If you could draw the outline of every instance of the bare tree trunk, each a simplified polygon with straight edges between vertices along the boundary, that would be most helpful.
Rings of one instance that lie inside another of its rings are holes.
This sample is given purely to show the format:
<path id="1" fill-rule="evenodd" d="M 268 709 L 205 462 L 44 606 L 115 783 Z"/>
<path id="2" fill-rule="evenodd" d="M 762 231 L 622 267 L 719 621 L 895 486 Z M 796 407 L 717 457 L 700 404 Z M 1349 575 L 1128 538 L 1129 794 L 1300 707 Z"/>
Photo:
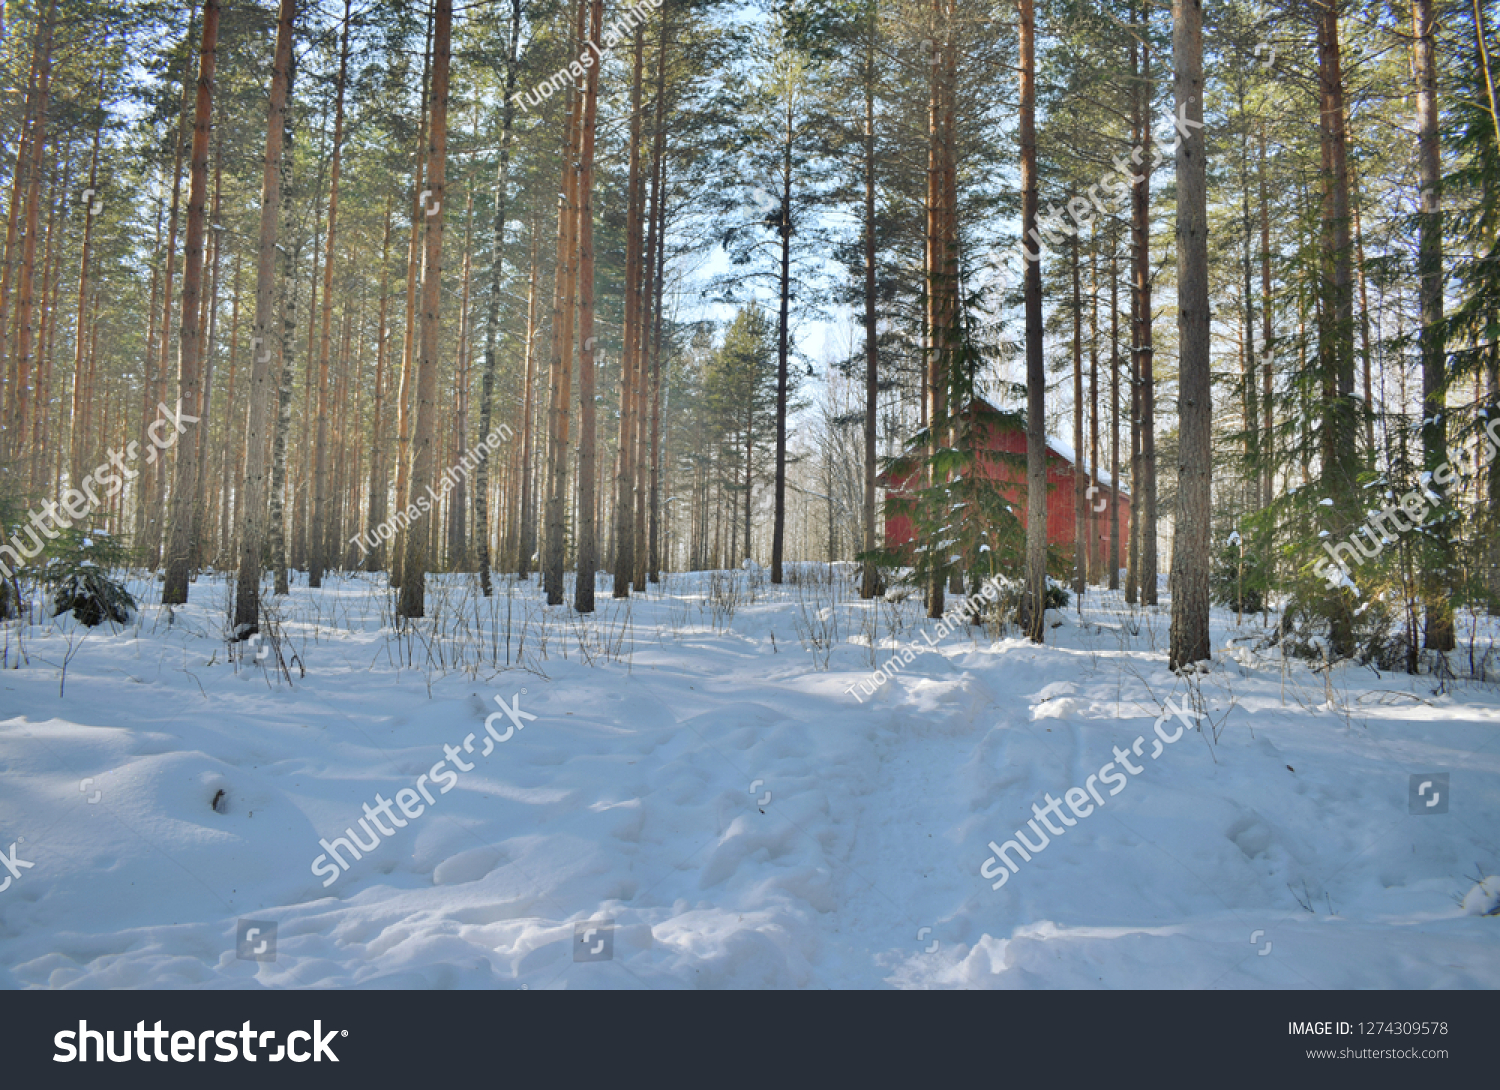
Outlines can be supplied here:
<path id="1" fill-rule="evenodd" d="M 878 389 L 876 226 L 875 126 L 874 121 L 875 83 L 876 5 L 871 3 L 867 33 L 864 75 L 865 104 L 864 177 L 864 234 L 865 416 L 863 424 L 864 457 L 863 474 L 863 548 L 867 555 L 876 549 L 876 480 Z M 860 595 L 863 600 L 875 597 L 879 580 L 878 569 L 873 559 L 867 559 L 863 566 Z"/>
<path id="2" fill-rule="evenodd" d="M 1191 135 L 1180 134 L 1176 162 L 1179 339 L 1180 349 L 1178 413 L 1180 430 L 1179 480 L 1172 557 L 1169 669 L 1177 670 L 1211 658 L 1209 616 L 1212 438 L 1211 352 L 1208 281 L 1206 145 L 1201 132 L 1203 111 L 1202 30 L 1201 0 L 1174 0 L 1173 19 L 1176 117 L 1184 118 L 1184 129 L 1199 128 Z"/>
<path id="3" fill-rule="evenodd" d="M 252 363 L 246 431 L 245 478 L 238 505 L 240 517 L 240 557 L 236 588 L 235 639 L 245 639 L 257 630 L 265 512 L 265 436 L 270 397 L 270 344 L 280 338 L 275 326 L 274 299 L 277 231 L 281 198 L 281 168 L 286 113 L 292 75 L 291 70 L 296 0 L 281 0 L 270 88 L 257 269 L 256 301 L 251 348 Z"/>
<path id="4" fill-rule="evenodd" d="M 277 248 L 281 266 L 280 289 L 281 303 L 280 372 L 277 421 L 272 443 L 271 485 L 269 523 L 272 563 L 274 567 L 273 593 L 278 596 L 289 595 L 288 546 L 285 521 L 287 462 L 287 447 L 291 421 L 291 406 L 295 369 L 295 352 L 297 345 L 297 308 L 300 284 L 297 274 L 302 246 L 302 238 L 293 239 L 296 229 L 294 212 L 298 195 L 293 186 L 294 115 L 289 107 L 285 114 L 287 153 L 280 159 L 283 176 L 281 241 Z"/>
<path id="5" fill-rule="evenodd" d="M 1261 490 L 1268 506 L 1274 497 L 1273 480 L 1275 459 L 1273 390 L 1274 384 L 1273 321 L 1270 230 L 1265 128 L 1262 123 L 1259 136 L 1259 185 L 1262 305 L 1261 368 L 1263 428 L 1261 446 L 1262 473 Z"/>
<path id="6" fill-rule="evenodd" d="M 430 7 L 427 13 L 419 107 L 418 136 L 411 209 L 408 249 L 403 352 L 397 399 L 397 412 L 395 506 L 398 511 L 406 511 L 410 504 L 410 444 L 412 428 L 413 391 L 415 387 L 418 320 L 417 302 L 426 202 L 424 182 L 428 136 L 427 129 L 435 13 Z M 408 530 L 398 527 L 392 541 L 389 583 L 393 588 L 400 588 Z"/>
<path id="7" fill-rule="evenodd" d="M 655 309 L 650 376 L 649 482 L 648 486 L 647 577 L 650 582 L 659 582 L 658 536 L 660 512 L 660 464 L 662 456 L 661 435 L 661 373 L 663 364 L 664 282 L 666 231 L 666 157 L 664 152 L 659 167 L 662 177 L 660 202 L 657 212 L 658 224 L 657 239 L 655 297 L 659 302 Z"/>
<path id="8" fill-rule="evenodd" d="M 778 222 L 779 248 L 777 382 L 775 430 L 774 503 L 770 582 L 781 585 L 786 514 L 785 510 L 789 342 L 789 303 L 791 292 L 790 249 L 793 164 L 795 155 L 793 114 L 794 102 L 790 95 L 785 95 L 785 123 L 782 146 L 782 188 Z"/>
<path id="9" fill-rule="evenodd" d="M 946 141 L 948 136 L 943 64 L 951 38 L 940 29 L 946 25 L 941 0 L 932 0 L 932 29 L 935 44 L 929 79 L 928 154 L 924 280 L 926 329 L 923 341 L 927 349 L 924 378 L 927 393 L 923 401 L 929 435 L 928 453 L 931 464 L 949 435 L 949 411 L 961 411 L 964 406 L 950 406 L 947 399 L 949 330 L 951 319 L 948 303 L 945 198 Z M 923 543 L 935 552 L 927 587 L 927 616 L 938 618 L 944 612 L 946 558 L 936 556 L 937 541 Z M 932 469 L 929 484 L 937 485 L 937 473 Z"/>
<path id="10" fill-rule="evenodd" d="M 1418 137 L 1419 227 L 1418 274 L 1421 315 L 1420 344 L 1423 384 L 1422 438 L 1424 467 L 1430 489 L 1442 497 L 1433 533 L 1427 535 L 1427 557 L 1422 569 L 1425 618 L 1424 647 L 1444 653 L 1456 647 L 1451 597 L 1453 580 L 1452 528 L 1447 521 L 1456 516 L 1448 504 L 1444 482 L 1430 475 L 1447 462 L 1446 359 L 1444 330 L 1443 213 L 1434 10 L 1432 0 L 1413 0 L 1413 38 Z"/>
<path id="11" fill-rule="evenodd" d="M 157 301 L 161 270 L 157 258 L 162 242 L 163 206 L 157 202 L 151 254 L 151 283 L 148 299 L 147 332 L 141 368 L 141 410 L 137 432 L 138 441 L 142 449 L 149 449 L 148 429 L 151 424 L 155 407 L 153 403 L 154 385 L 153 371 L 156 348 L 158 306 Z M 132 526 L 137 543 L 145 541 L 149 511 L 150 482 L 153 466 L 149 461 L 142 465 L 134 482 Z M 123 508 L 123 492 L 121 502 Z"/>
<path id="12" fill-rule="evenodd" d="M 59 203 L 49 191 L 47 222 L 42 264 L 43 274 L 38 343 L 40 347 L 36 386 L 36 411 L 30 442 L 29 477 L 33 492 L 55 492 L 60 482 L 47 463 L 56 452 L 50 438 L 52 365 L 56 325 L 55 317 L 59 315 L 61 245 L 58 218 Z M 72 146 L 70 140 L 64 145 L 61 184 L 56 191 L 66 194 L 72 192 Z"/>
<path id="13" fill-rule="evenodd" d="M 744 508 L 745 542 L 743 550 L 746 559 L 753 558 L 752 539 L 752 507 L 753 485 L 752 467 L 753 463 L 753 445 L 754 435 L 752 414 L 748 412 L 745 430 L 746 443 L 745 462 L 745 497 Z M 738 555 L 732 555 L 729 560 L 738 567 Z"/>
<path id="14" fill-rule="evenodd" d="M 1500 615 L 1500 459 L 1492 459 L 1489 464 L 1486 476 L 1485 494 L 1489 504 L 1488 530 L 1489 544 L 1486 554 L 1486 587 L 1489 595 L 1488 612 L 1492 615 Z M 1495 91 L 1487 46 L 1483 7 L 1479 0 L 1473 0 L 1475 36 L 1490 117 L 1497 141 L 1500 141 L 1500 112 L 1497 108 Z M 1489 403 L 1487 421 L 1492 421 L 1500 411 L 1500 357 L 1492 338 L 1485 365 Z M 1491 190 L 1487 187 L 1485 197 L 1487 202 L 1493 199 Z M 1488 322 L 1493 323 L 1495 315 L 1489 314 Z"/>
<path id="15" fill-rule="evenodd" d="M 1090 431 L 1089 475 L 1092 492 L 1086 495 L 1087 507 L 1086 513 L 1088 540 L 1088 581 L 1095 585 L 1101 585 L 1098 504 L 1096 498 L 1100 493 L 1099 459 L 1100 452 L 1099 349 L 1099 287 L 1098 276 L 1099 238 L 1096 232 L 1091 238 L 1090 361 L 1089 373 Z"/>
<path id="16" fill-rule="evenodd" d="M 576 86 L 570 83 L 567 91 L 566 116 L 562 145 L 563 151 L 561 196 L 558 215 L 550 383 L 550 407 L 543 579 L 548 605 L 562 605 L 564 593 L 568 456 L 576 274 L 577 171 L 574 159 L 580 101 Z M 583 0 L 575 0 L 576 16 L 568 52 L 582 40 L 585 11 Z"/>
<path id="17" fill-rule="evenodd" d="M 471 363 L 472 321 L 471 296 L 473 261 L 473 177 L 471 171 L 465 185 L 464 237 L 462 251 L 460 304 L 457 361 L 455 365 L 449 465 L 459 465 L 467 455 Z M 464 571 L 468 567 L 466 525 L 468 510 L 466 480 L 459 475 L 446 501 L 446 516 L 442 531 L 446 536 L 444 551 L 448 571 Z M 487 451 L 482 432 L 478 448 Z M 478 126 L 476 117 L 474 131 L 477 136 Z"/>
<path id="18" fill-rule="evenodd" d="M 500 301 L 502 290 L 505 225 L 507 208 L 509 163 L 514 115 L 514 95 L 517 78 L 520 25 L 522 9 L 520 0 L 512 0 L 505 75 L 502 135 L 493 224 L 489 298 L 486 313 L 484 363 L 481 392 L 480 417 L 481 442 L 476 470 L 475 511 L 479 577 L 482 595 L 492 597 L 489 506 L 489 448 L 484 443 L 492 429 L 493 397 L 496 375 Z M 525 396 L 529 399 L 529 386 Z"/>
<path id="19" fill-rule="evenodd" d="M 1110 306 L 1111 368 L 1110 378 L 1111 394 L 1111 469 L 1110 510 L 1109 589 L 1116 591 L 1120 589 L 1119 575 L 1121 564 L 1120 535 L 1120 474 L 1121 470 L 1120 449 L 1120 367 L 1118 241 L 1111 232 L 1110 241 L 1110 266 L 1111 302 Z"/>
<path id="20" fill-rule="evenodd" d="M 538 258 L 539 228 L 538 217 L 534 211 L 531 220 L 530 264 L 524 370 L 525 386 L 523 397 L 519 536 L 516 572 L 522 581 L 529 579 L 536 538 L 534 490 L 535 486 L 534 449 L 536 367 L 535 346 L 536 304 L 538 281 Z"/>
<path id="21" fill-rule="evenodd" d="M 1320 137 L 1324 183 L 1322 242 L 1324 304 L 1321 308 L 1318 368 L 1323 380 L 1322 481 L 1326 496 L 1333 500 L 1330 531 L 1335 539 L 1347 536 L 1360 517 L 1357 477 L 1360 466 L 1354 390 L 1353 314 L 1351 226 L 1341 65 L 1336 6 L 1314 2 L 1317 25 L 1320 96 Z M 1335 658 L 1353 654 L 1353 616 L 1348 594 L 1340 588 L 1329 593 L 1330 649 Z"/>
<path id="22" fill-rule="evenodd" d="M 311 503 L 315 461 L 300 454 L 312 450 L 311 425 L 316 412 L 316 379 L 319 284 L 320 259 L 322 254 L 321 213 L 317 206 L 322 190 L 322 156 L 318 155 L 319 173 L 313 187 L 315 194 L 311 218 L 314 228 L 311 248 L 312 264 L 309 277 L 310 289 L 306 352 L 303 379 L 303 407 L 300 417 L 300 437 L 296 449 L 299 453 L 293 470 L 289 501 L 292 509 L 292 532 L 288 550 L 290 567 L 299 569 L 306 568 L 307 528 Z M 293 268 L 300 266 L 301 240 L 299 236 Z"/>
<path id="23" fill-rule="evenodd" d="M 410 496 L 427 513 L 434 472 L 437 373 L 439 366 L 439 340 L 444 214 L 442 206 L 446 195 L 446 146 L 452 12 L 452 0 L 435 0 L 431 97 L 428 133 L 426 199 L 422 204 L 426 222 L 420 336 L 420 355 L 417 369 L 415 427 L 411 451 Z M 431 511 L 407 532 L 397 615 L 408 619 L 425 616 L 425 575 L 428 568 L 428 533 L 436 518 Z"/>
<path id="24" fill-rule="evenodd" d="M 596 454 L 594 318 L 594 264 L 592 218 L 592 196 L 599 69 L 592 63 L 588 68 L 583 94 L 579 147 L 578 214 L 578 334 L 580 341 L 579 372 L 579 408 L 577 569 L 574 608 L 581 613 L 594 612 L 594 585 L 597 566 L 596 513 Z M 588 43 L 597 55 L 602 23 L 602 0 L 591 0 Z"/>
<path id="25" fill-rule="evenodd" d="M 208 457 L 207 448 L 212 426 L 214 364 L 217 353 L 218 321 L 220 297 L 220 270 L 224 232 L 221 221 L 223 166 L 223 128 L 219 125 L 214 156 L 214 185 L 208 220 L 212 245 L 208 266 L 209 285 L 203 307 L 204 317 L 203 377 L 198 406 L 194 411 L 202 422 L 196 445 L 197 474 L 194 484 L 192 547 L 191 564 L 196 570 L 206 565 L 212 535 L 211 526 L 216 511 L 207 491 Z M 216 111 L 222 115 L 222 101 Z M 222 493 L 217 499 L 222 503 Z"/>
<path id="26" fill-rule="evenodd" d="M 387 349 L 389 336 L 388 322 L 389 288 L 389 254 L 392 231 L 391 203 L 388 198 L 385 210 L 380 265 L 380 291 L 377 325 L 376 365 L 372 396 L 370 466 L 365 545 L 369 548 L 364 554 L 365 570 L 372 572 L 381 570 L 385 560 L 385 546 L 377 530 L 386 520 L 388 480 L 386 457 L 385 398 L 388 381 L 386 374 Z"/>
<path id="27" fill-rule="evenodd" d="M 28 204 L 30 168 L 34 134 L 36 130 L 36 104 L 37 78 L 43 42 L 43 27 L 39 26 L 29 69 L 28 83 L 11 180 L 11 189 L 3 256 L 3 266 L 0 270 L 0 386 L 0 425 L 7 429 L 6 434 L 0 436 L 0 452 L 8 451 L 10 445 L 15 397 L 15 358 L 6 351 L 9 347 L 11 282 L 16 263 L 17 236 L 21 228 L 20 210 Z"/>
<path id="28" fill-rule="evenodd" d="M 80 249 L 77 312 L 75 318 L 74 373 L 70 436 L 70 481 L 76 488 L 85 474 L 86 407 L 92 398 L 92 391 L 85 379 L 86 348 L 87 342 L 85 324 L 90 283 L 93 223 L 95 215 L 92 204 L 98 183 L 98 169 L 101 127 L 94 130 L 89 177 L 88 194 L 84 199 L 84 225 Z M 7 328 L 0 317 L 0 342 L 4 341 Z"/>
<path id="29" fill-rule="evenodd" d="M 232 562 L 234 498 L 243 499 L 242 489 L 238 498 L 231 495 L 232 482 L 243 481 L 243 444 L 234 442 L 234 414 L 237 403 L 236 397 L 242 256 L 237 252 L 232 290 L 229 355 L 229 373 L 225 400 L 224 423 L 224 441 L 221 446 L 220 463 L 219 547 L 214 565 L 226 571 Z"/>
<path id="30" fill-rule="evenodd" d="M 1140 478 L 1137 490 L 1141 508 L 1131 523 L 1139 522 L 1140 576 L 1138 588 L 1142 605 L 1153 606 L 1158 602 L 1158 522 L 1155 454 L 1153 322 L 1150 247 L 1150 192 L 1153 157 L 1150 112 L 1153 94 L 1149 37 L 1141 40 L 1142 80 L 1138 95 L 1144 177 L 1135 188 L 1135 251 L 1138 307 L 1138 368 L 1140 435 Z M 1147 7 L 1142 24 L 1143 29 L 1149 27 L 1149 11 Z"/>
<path id="31" fill-rule="evenodd" d="M 1082 335 L 1081 257 L 1079 235 L 1075 233 L 1071 240 L 1073 344 L 1073 427 L 1074 462 L 1072 469 L 1074 528 L 1074 576 L 1073 585 L 1077 607 L 1081 615 L 1087 575 L 1087 543 L 1085 509 L 1084 433 Z"/>
<path id="32" fill-rule="evenodd" d="M 183 160 L 189 144 L 184 131 L 193 97 L 194 83 L 191 74 L 196 17 L 195 11 L 190 19 L 185 45 L 186 58 L 182 78 L 182 99 L 177 124 L 173 169 L 173 186 L 168 225 L 168 238 L 163 285 L 160 353 L 156 364 L 150 410 L 147 415 L 154 415 L 155 405 L 165 401 L 170 352 L 173 294 L 177 238 L 180 219 Z M 146 532 L 140 544 L 148 567 L 154 568 L 161 561 L 164 536 L 167 467 L 165 459 L 159 459 L 149 475 L 151 482 Z"/>
<path id="33" fill-rule="evenodd" d="M 1040 232 L 1036 231 L 1038 208 L 1038 186 L 1036 137 L 1035 36 L 1033 0 L 1018 0 L 1020 45 L 1020 183 L 1022 194 L 1022 237 L 1035 240 L 1036 254 L 1028 253 L 1023 295 L 1024 299 L 1027 375 L 1027 500 L 1026 565 L 1027 635 L 1033 643 L 1045 642 L 1046 553 L 1048 512 L 1045 416 L 1046 371 L 1044 362 Z"/>
<path id="34" fill-rule="evenodd" d="M 208 148 L 212 116 L 212 103 L 220 9 L 219 0 L 204 0 L 202 42 L 200 51 L 191 155 L 190 179 L 179 341 L 178 414 L 198 410 L 203 372 L 201 287 L 203 273 L 208 170 Z M 193 532 L 197 518 L 198 459 L 203 445 L 199 442 L 202 429 L 178 427 L 170 522 L 162 597 L 163 604 L 185 604 L 188 599 L 189 568 L 195 547 Z"/>
<path id="35" fill-rule="evenodd" d="M 334 265 L 342 148 L 344 129 L 344 100 L 349 52 L 350 14 L 351 0 L 345 0 L 340 42 L 339 67 L 335 85 L 335 113 L 330 173 L 330 192 L 323 267 L 323 294 L 318 362 L 317 424 L 314 450 L 315 472 L 313 510 L 310 528 L 309 557 L 309 588 L 320 588 L 327 559 L 325 553 L 327 538 L 328 468 L 329 357 L 333 299 Z"/>
<path id="36" fill-rule="evenodd" d="M 1240 475 L 1246 486 L 1245 506 L 1250 512 L 1263 508 L 1259 487 L 1260 438 L 1259 434 L 1258 359 L 1255 348 L 1255 326 L 1252 246 L 1253 240 L 1250 203 L 1249 162 L 1249 127 L 1242 130 L 1240 153 L 1243 306 L 1242 373 L 1242 417 L 1245 436 L 1243 454 L 1247 471 Z M 1243 85 L 1240 92 L 1240 107 L 1244 110 Z"/>
<path id="37" fill-rule="evenodd" d="M 612 525 L 614 578 L 612 594 L 616 598 L 628 597 L 635 564 L 633 522 L 635 468 L 633 464 L 636 369 L 643 339 L 642 252 L 644 185 L 639 164 L 642 129 L 642 94 L 644 63 L 644 30 L 638 24 L 634 38 L 627 178 L 626 247 L 624 344 L 621 360 L 621 385 L 618 444 Z"/>
<path id="38" fill-rule="evenodd" d="M 1140 603 L 1140 544 L 1144 505 L 1141 482 L 1141 397 L 1139 363 L 1140 359 L 1139 344 L 1141 325 L 1138 316 L 1141 303 L 1138 283 L 1134 279 L 1137 267 L 1135 257 L 1132 227 L 1132 248 L 1129 254 L 1129 265 L 1132 278 L 1130 294 L 1131 304 L 1130 389 L 1130 472 L 1132 503 L 1129 531 L 1125 596 L 1127 604 L 1136 605 Z M 1135 130 L 1135 144 L 1139 147 L 1139 125 Z"/>
<path id="39" fill-rule="evenodd" d="M 50 91 L 52 45 L 56 0 L 47 0 L 40 19 L 35 57 L 37 76 L 34 114 L 30 134 L 30 161 L 27 174 L 27 189 L 16 321 L 17 329 L 16 369 L 12 395 L 14 410 L 10 420 L 9 453 L 14 459 L 22 454 L 29 428 L 31 399 L 30 392 L 35 313 L 34 290 L 37 240 L 41 199 L 40 189 Z M 7 331 L 0 327 L 0 341 Z"/>
<path id="40" fill-rule="evenodd" d="M 649 544 L 646 511 L 649 494 L 649 476 L 652 454 L 649 427 L 650 367 L 658 348 L 654 347 L 651 329 L 654 323 L 659 343 L 662 304 L 658 292 L 664 221 L 662 217 L 665 198 L 665 123 L 666 24 L 664 20 L 659 30 L 649 198 L 644 268 L 643 301 L 640 310 L 641 329 L 635 374 L 636 388 L 634 395 L 634 509 L 632 585 L 637 592 L 645 592 Z"/>

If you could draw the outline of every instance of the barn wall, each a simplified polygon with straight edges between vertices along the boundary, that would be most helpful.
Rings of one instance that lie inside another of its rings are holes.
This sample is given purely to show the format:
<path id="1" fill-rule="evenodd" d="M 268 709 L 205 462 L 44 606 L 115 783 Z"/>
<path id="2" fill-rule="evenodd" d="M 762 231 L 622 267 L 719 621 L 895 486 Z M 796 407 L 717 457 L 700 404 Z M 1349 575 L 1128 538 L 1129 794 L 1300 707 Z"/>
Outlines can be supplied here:
<path id="1" fill-rule="evenodd" d="M 1074 547 L 1073 472 L 1071 463 L 1049 447 L 1048 454 L 1048 540 L 1071 557 Z M 1026 521 L 1024 470 L 1004 464 L 984 464 L 984 471 L 989 478 L 1002 483 L 1001 493 L 1014 508 L 1023 525 Z M 1018 430 L 990 427 L 987 449 L 1005 453 L 1025 455 L 1026 435 Z M 885 535 L 887 548 L 906 548 L 913 540 L 911 520 L 905 516 L 893 516 L 886 519 Z M 1107 559 L 1109 549 L 1110 513 L 1108 508 L 1109 490 L 1101 487 L 1102 492 L 1087 502 L 1091 508 L 1104 499 L 1106 507 L 1093 518 L 1097 520 L 1096 538 L 1101 556 Z M 1131 510 L 1130 497 L 1122 492 L 1119 498 L 1121 510 L 1121 561 L 1123 566 L 1127 548 Z M 905 490 L 908 479 L 889 481 L 888 494 L 899 494 Z"/>

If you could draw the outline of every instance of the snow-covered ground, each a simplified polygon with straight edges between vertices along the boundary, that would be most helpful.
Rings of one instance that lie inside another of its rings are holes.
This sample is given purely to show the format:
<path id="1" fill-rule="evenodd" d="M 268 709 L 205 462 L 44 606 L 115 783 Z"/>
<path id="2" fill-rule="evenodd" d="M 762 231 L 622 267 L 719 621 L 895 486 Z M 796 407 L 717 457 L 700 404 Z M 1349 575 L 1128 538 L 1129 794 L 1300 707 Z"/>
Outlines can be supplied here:
<path id="1" fill-rule="evenodd" d="M 336 579 L 275 606 L 281 635 L 227 655 L 225 583 L 204 577 L 172 617 L 149 584 L 132 584 L 147 607 L 129 629 L 84 631 L 67 618 L 0 634 L 0 849 L 15 865 L 0 872 L 0 987 L 1069 988 L 1500 988 L 1500 918 L 1480 915 L 1500 897 L 1500 879 L 1459 903 L 1500 861 L 1500 696 L 1495 687 L 1339 667 L 1326 676 L 1255 645 L 1259 629 L 1216 611 L 1214 669 L 1200 680 L 1201 732 L 1159 715 L 1191 695 L 1164 667 L 1168 609 L 1128 611 L 1119 595 L 1090 592 L 1081 622 L 1070 608 L 1044 648 L 963 628 L 941 636 L 916 603 L 859 603 L 843 568 L 807 565 L 798 584 L 771 589 L 760 573 L 671 574 L 647 597 L 617 603 L 602 576 L 599 612 L 589 619 L 541 607 L 536 586 L 501 582 L 493 600 L 475 599 L 466 577 L 435 578 L 429 617 L 408 636 L 390 634 L 390 596 L 376 575 Z M 1038 838 L 1027 820 L 1062 830 L 1013 872 L 999 871 L 990 842 Z M 342 872 L 319 841 L 375 835 L 366 804 L 389 834 Z M 907 647 L 911 662 L 869 694 L 873 633 L 881 662 Z"/>

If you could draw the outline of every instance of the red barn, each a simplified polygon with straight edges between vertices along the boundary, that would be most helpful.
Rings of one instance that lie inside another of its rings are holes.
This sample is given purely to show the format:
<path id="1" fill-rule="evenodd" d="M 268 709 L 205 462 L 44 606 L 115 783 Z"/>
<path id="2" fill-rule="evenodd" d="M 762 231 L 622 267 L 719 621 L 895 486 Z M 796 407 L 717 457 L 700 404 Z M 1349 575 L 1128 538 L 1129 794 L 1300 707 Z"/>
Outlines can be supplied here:
<path id="1" fill-rule="evenodd" d="M 1048 436 L 1048 541 L 1071 557 L 1075 546 L 1075 522 L 1073 498 L 1073 469 L 1076 457 L 1070 445 Z M 1025 457 L 1027 444 L 1024 428 L 1016 425 L 1014 416 L 1002 414 L 983 399 L 975 398 L 963 415 L 971 417 L 985 449 Z M 1111 477 L 1102 467 L 1098 472 L 1099 490 L 1086 500 L 1087 536 L 1095 542 L 1101 566 L 1107 564 L 1110 546 L 1111 517 L 1109 509 Z M 1002 483 L 1001 492 L 1024 526 L 1026 519 L 1025 470 L 1005 462 L 981 459 L 978 463 L 988 478 Z M 891 515 L 885 522 L 885 540 L 888 548 L 904 550 L 913 540 L 911 521 L 906 515 Z M 1130 495 L 1122 485 L 1119 496 L 1120 556 L 1123 567 L 1127 551 L 1131 511 Z M 892 495 L 903 495 L 911 478 L 882 475 L 878 482 Z"/>

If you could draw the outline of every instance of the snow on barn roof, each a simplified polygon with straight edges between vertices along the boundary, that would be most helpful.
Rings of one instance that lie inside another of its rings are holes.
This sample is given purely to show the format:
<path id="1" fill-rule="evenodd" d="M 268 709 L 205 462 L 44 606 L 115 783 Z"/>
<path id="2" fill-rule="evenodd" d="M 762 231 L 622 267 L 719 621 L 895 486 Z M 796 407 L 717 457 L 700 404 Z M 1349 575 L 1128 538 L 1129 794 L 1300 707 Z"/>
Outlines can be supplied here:
<path id="1" fill-rule="evenodd" d="M 1079 464 L 1077 456 L 1071 445 L 1060 438 L 1049 435 L 1047 439 L 1048 448 L 1074 466 Z M 1114 483 L 1111 474 L 1102 466 L 1097 469 L 1098 478 L 1101 484 L 1106 487 L 1113 487 Z M 1120 492 L 1125 495 L 1130 495 L 1130 489 L 1122 483 L 1119 487 Z"/>

